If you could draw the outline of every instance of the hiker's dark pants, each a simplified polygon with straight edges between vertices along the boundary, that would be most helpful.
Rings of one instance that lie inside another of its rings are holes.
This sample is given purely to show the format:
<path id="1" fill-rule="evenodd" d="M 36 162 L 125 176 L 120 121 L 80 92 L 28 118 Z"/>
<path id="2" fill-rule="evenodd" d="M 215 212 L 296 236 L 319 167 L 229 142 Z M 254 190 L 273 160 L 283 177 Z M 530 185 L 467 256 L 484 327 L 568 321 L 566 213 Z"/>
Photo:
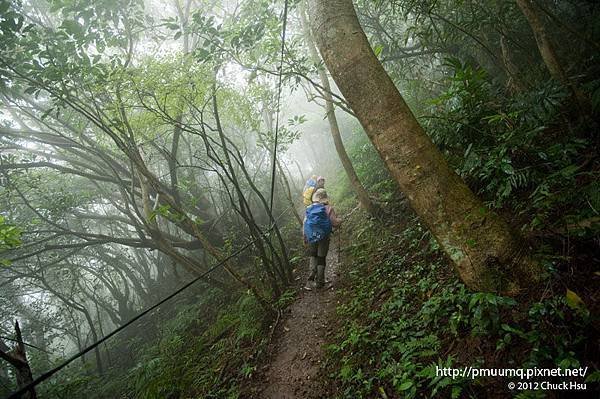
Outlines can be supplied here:
<path id="1" fill-rule="evenodd" d="M 309 244 L 308 250 L 308 254 L 310 257 L 311 277 L 315 278 L 316 286 L 320 288 L 324 286 L 325 279 L 324 274 L 326 263 L 326 257 L 328 252 L 330 240 L 329 237 L 315 243 Z"/>

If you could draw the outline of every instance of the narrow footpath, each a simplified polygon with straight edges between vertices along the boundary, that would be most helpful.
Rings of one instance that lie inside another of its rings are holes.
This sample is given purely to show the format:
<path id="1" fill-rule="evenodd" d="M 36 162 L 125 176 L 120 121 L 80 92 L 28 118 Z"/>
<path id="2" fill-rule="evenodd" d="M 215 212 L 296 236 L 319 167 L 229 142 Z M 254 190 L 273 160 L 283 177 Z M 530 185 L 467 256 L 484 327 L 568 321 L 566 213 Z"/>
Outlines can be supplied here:
<path id="1" fill-rule="evenodd" d="M 316 379 L 324 353 L 323 345 L 326 341 L 326 337 L 331 331 L 331 325 L 337 301 L 335 293 L 338 276 L 339 259 L 338 255 L 337 240 L 333 236 L 327 260 L 326 275 L 326 288 L 317 291 L 312 284 L 310 292 L 302 288 L 299 293 L 299 297 L 287 310 L 278 326 L 276 336 L 273 343 L 274 350 L 271 362 L 265 369 L 262 375 L 256 398 L 281 399 L 303 398 L 301 399 L 322 397 L 320 393 L 322 388 L 316 384 Z M 302 283 L 306 282 L 307 270 L 300 274 Z"/>

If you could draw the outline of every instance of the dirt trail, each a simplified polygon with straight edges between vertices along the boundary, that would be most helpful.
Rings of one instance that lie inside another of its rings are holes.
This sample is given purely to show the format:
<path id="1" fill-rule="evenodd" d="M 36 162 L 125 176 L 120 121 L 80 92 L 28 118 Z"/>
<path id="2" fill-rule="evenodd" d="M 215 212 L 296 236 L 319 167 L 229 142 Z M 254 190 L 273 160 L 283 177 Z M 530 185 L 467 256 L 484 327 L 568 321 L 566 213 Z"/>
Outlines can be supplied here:
<path id="1" fill-rule="evenodd" d="M 310 291 L 302 289 L 297 300 L 289 307 L 288 312 L 282 319 L 278 327 L 278 333 L 274 343 L 276 349 L 268 367 L 264 372 L 257 397 L 274 399 L 311 398 L 321 397 L 320 393 L 321 389 L 315 381 L 323 355 L 322 345 L 326 342 L 326 337 L 336 305 L 335 293 L 338 268 L 338 255 L 337 240 L 332 239 L 330 250 L 327 259 L 326 280 L 330 282 L 325 289 L 317 290 L 313 287 Z M 301 283 L 305 283 L 307 272 L 301 274 Z"/>

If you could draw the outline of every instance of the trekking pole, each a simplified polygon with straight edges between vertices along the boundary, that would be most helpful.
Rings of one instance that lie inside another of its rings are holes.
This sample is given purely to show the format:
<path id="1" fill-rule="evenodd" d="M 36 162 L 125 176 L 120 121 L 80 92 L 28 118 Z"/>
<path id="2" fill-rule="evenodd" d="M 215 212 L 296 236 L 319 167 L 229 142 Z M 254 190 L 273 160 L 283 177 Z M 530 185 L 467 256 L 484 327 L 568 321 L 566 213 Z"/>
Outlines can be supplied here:
<path id="1" fill-rule="evenodd" d="M 340 263 L 340 259 L 341 243 L 341 239 L 342 227 L 340 224 L 338 231 L 338 238 L 337 257 L 337 262 L 339 268 Z"/>

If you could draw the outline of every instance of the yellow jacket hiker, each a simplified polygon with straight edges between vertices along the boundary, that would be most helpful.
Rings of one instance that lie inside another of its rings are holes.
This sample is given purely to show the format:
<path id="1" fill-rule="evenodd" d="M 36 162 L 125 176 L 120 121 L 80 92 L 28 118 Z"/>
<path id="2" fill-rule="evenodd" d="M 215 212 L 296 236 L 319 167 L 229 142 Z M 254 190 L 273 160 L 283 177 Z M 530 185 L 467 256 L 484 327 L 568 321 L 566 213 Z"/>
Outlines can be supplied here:
<path id="1" fill-rule="evenodd" d="M 324 188 L 325 178 L 321 176 L 317 177 L 316 175 L 312 175 L 310 179 L 306 183 L 303 192 L 303 202 L 305 206 L 311 205 L 313 201 L 312 197 L 316 189 L 320 188 Z"/>

